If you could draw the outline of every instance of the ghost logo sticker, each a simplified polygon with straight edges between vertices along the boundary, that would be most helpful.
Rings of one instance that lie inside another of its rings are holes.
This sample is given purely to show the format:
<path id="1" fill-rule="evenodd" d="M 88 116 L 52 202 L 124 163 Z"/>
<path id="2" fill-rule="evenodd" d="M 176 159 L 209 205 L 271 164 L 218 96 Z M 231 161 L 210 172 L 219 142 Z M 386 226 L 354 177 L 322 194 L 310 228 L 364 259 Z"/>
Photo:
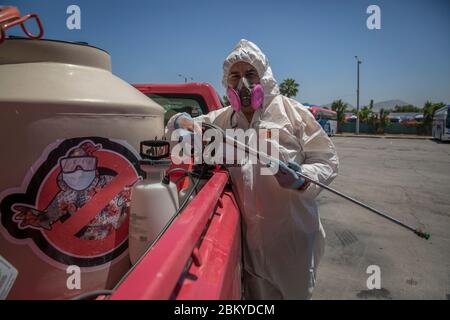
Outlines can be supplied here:
<path id="1" fill-rule="evenodd" d="M 105 264 L 116 258 L 128 248 L 128 229 L 131 188 L 142 176 L 139 166 L 139 158 L 134 149 L 126 143 L 98 137 L 68 139 L 50 146 L 35 164 L 28 177 L 22 185 L 21 192 L 7 190 L 0 200 L 0 209 L 2 232 L 6 232 L 14 240 L 28 244 L 38 249 L 38 253 L 65 265 L 76 265 L 82 267 L 93 267 Z"/>

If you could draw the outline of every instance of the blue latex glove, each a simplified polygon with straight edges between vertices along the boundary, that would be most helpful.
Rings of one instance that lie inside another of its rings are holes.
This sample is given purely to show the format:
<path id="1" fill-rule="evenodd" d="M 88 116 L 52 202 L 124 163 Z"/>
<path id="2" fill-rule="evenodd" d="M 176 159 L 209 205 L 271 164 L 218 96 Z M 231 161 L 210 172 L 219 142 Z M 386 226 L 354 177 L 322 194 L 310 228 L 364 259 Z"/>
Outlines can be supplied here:
<path id="1" fill-rule="evenodd" d="M 180 120 L 182 119 L 186 119 L 192 121 L 193 121 L 193 119 L 188 113 L 184 112 L 177 116 L 174 123 L 174 128 L 176 129 L 180 129 Z"/>
<path id="2" fill-rule="evenodd" d="M 183 148 L 185 148 L 189 154 L 195 157 L 202 154 L 203 149 L 202 142 L 201 131 L 201 127 L 195 125 L 193 118 L 189 114 L 184 112 L 177 116 L 174 122 L 174 128 L 178 131 L 179 135 L 178 142 L 183 144 Z M 193 122 L 195 132 L 183 128 L 180 124 L 180 119 L 186 119 Z"/>
<path id="3" fill-rule="evenodd" d="M 193 144 L 193 137 L 194 133 L 193 132 L 181 127 L 180 122 L 181 119 L 186 119 L 192 121 L 193 121 L 192 117 L 187 113 L 183 113 L 179 114 L 175 120 L 174 124 L 174 128 L 179 131 L 180 136 L 179 137 L 178 142 L 185 141 L 190 141 L 191 144 Z"/>
<path id="4" fill-rule="evenodd" d="M 279 169 L 275 176 L 280 186 L 284 188 L 292 189 L 297 190 L 305 188 L 305 179 L 300 177 L 296 172 L 303 173 L 300 165 L 296 163 L 291 161 L 287 164 L 282 161 L 279 161 Z"/>

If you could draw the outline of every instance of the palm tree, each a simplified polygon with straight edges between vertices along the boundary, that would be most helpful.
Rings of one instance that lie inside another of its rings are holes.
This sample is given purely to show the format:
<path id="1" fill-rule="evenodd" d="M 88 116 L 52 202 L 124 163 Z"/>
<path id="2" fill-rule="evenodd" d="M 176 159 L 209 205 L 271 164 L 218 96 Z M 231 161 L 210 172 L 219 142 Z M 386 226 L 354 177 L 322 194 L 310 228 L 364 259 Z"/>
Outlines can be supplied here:
<path id="1" fill-rule="evenodd" d="M 222 98 L 222 104 L 225 106 L 229 106 L 230 104 L 229 100 L 227 95 L 223 95 Z"/>
<path id="2" fill-rule="evenodd" d="M 282 82 L 280 86 L 280 90 L 281 94 L 289 98 L 294 97 L 297 95 L 299 85 L 294 79 L 288 78 Z"/>
<path id="3" fill-rule="evenodd" d="M 374 131 L 379 134 L 384 134 L 386 128 L 389 123 L 389 117 L 388 119 L 389 111 L 385 111 L 382 107 L 378 114 L 374 113 L 372 114 L 371 121 L 370 121 Z"/>
<path id="4" fill-rule="evenodd" d="M 424 106 L 423 108 L 424 118 L 424 122 L 428 124 L 431 124 L 434 116 L 435 111 L 445 106 L 446 105 L 442 102 L 438 103 L 432 103 L 431 101 L 427 101 Z"/>
<path id="5" fill-rule="evenodd" d="M 426 134 L 430 134 L 431 132 L 431 128 L 434 115 L 435 111 L 436 111 L 444 106 L 445 106 L 445 104 L 441 102 L 442 103 L 432 103 L 431 101 L 427 101 L 424 105 L 423 110 L 423 118 L 422 129 Z"/>
<path id="6" fill-rule="evenodd" d="M 332 102 L 331 107 L 331 109 L 337 113 L 337 117 L 338 123 L 339 124 L 343 123 L 345 117 L 345 113 L 347 110 L 348 105 L 345 103 L 340 99 Z"/>
<path id="7" fill-rule="evenodd" d="M 361 122 L 364 123 L 368 123 L 369 119 L 370 119 L 374 116 L 373 115 L 372 107 L 364 106 L 359 112 L 359 117 Z"/>

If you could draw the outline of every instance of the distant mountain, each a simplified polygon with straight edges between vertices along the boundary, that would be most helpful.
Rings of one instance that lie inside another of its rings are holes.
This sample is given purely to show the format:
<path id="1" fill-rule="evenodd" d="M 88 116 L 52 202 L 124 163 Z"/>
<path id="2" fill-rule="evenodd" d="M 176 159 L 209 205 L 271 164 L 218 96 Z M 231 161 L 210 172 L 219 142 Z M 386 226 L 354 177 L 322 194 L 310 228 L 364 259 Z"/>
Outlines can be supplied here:
<path id="1" fill-rule="evenodd" d="M 347 107 L 348 105 L 347 109 L 350 110 L 356 107 L 353 106 L 353 105 L 347 102 L 343 101 L 345 103 L 347 103 Z M 332 103 L 328 103 L 328 104 L 323 105 L 320 107 L 331 109 L 331 107 Z"/>
<path id="2" fill-rule="evenodd" d="M 387 110 L 393 110 L 397 104 L 399 106 L 409 105 L 410 104 L 406 102 L 401 100 L 396 99 L 394 100 L 390 100 L 374 103 L 373 110 L 373 111 L 378 112 L 382 109 Z"/>

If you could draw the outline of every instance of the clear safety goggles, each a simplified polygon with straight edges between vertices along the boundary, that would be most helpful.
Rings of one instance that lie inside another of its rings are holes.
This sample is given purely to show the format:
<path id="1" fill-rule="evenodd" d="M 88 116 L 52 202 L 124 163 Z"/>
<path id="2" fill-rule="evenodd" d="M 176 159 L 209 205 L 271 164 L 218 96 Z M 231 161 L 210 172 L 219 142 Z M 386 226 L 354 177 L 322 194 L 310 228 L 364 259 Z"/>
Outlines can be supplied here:
<path id="1" fill-rule="evenodd" d="M 80 169 L 86 171 L 91 171 L 96 169 L 97 165 L 97 158 L 95 157 L 72 157 L 68 158 L 63 158 L 61 161 L 61 167 L 63 172 L 66 173 L 70 173 Z"/>
<path id="2" fill-rule="evenodd" d="M 241 81 L 241 79 L 245 78 L 245 79 L 250 85 L 254 85 L 260 83 L 260 79 L 256 69 L 251 68 L 244 73 L 246 74 L 241 74 L 237 72 L 230 73 L 227 78 L 228 85 L 232 88 L 237 89 L 237 87 Z"/>

